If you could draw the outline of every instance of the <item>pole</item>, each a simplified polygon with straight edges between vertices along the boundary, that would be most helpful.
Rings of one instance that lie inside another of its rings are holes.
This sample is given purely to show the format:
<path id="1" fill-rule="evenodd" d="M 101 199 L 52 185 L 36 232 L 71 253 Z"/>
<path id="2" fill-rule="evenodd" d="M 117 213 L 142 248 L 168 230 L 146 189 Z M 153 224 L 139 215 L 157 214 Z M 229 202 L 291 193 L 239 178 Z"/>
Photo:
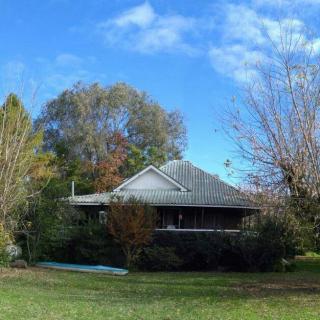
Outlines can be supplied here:
<path id="1" fill-rule="evenodd" d="M 75 185 L 74 181 L 72 181 L 71 186 L 71 196 L 74 197 L 75 195 Z"/>

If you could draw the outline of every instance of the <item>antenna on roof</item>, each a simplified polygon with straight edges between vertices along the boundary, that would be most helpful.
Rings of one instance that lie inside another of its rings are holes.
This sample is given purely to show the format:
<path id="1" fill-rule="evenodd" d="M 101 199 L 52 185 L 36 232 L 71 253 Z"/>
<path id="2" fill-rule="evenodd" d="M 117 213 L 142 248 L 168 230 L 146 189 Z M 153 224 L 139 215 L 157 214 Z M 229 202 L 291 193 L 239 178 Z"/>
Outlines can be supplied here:
<path id="1" fill-rule="evenodd" d="M 75 183 L 73 180 L 71 183 L 71 196 L 74 197 L 75 195 Z"/>

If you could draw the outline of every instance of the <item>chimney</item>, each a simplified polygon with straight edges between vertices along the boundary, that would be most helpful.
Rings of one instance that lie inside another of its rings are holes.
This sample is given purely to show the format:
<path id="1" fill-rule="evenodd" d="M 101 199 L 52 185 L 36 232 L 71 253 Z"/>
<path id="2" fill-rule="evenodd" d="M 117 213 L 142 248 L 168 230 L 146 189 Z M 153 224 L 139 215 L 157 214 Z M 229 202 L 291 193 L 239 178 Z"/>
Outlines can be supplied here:
<path id="1" fill-rule="evenodd" d="M 71 186 L 71 196 L 74 197 L 75 195 L 75 185 L 74 181 L 72 181 Z"/>

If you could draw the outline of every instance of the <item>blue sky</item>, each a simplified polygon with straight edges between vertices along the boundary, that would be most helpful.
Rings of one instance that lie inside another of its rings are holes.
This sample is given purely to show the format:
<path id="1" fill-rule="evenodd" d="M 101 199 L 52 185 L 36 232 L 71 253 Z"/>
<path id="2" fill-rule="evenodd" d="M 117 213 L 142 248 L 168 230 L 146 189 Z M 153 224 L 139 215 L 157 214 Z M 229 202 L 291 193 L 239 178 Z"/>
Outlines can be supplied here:
<path id="1" fill-rule="evenodd" d="M 135 0 L 45 0 L 0 0 L 0 37 L 1 41 L 0 60 L 0 95 L 4 95 L 9 91 L 14 90 L 22 93 L 26 105 L 34 104 L 33 113 L 36 117 L 43 102 L 53 97 L 79 80 L 89 83 L 98 81 L 106 85 L 119 81 L 124 81 L 149 94 L 168 110 L 179 108 L 184 114 L 188 130 L 189 146 L 184 157 L 205 169 L 231 181 L 227 176 L 223 164 L 227 158 L 236 161 L 232 145 L 222 133 L 217 111 L 230 102 L 233 96 L 241 96 L 241 87 L 254 71 L 254 64 L 264 57 L 268 45 L 263 29 L 275 37 L 278 21 L 289 19 L 298 33 L 304 32 L 305 28 L 311 28 L 315 33 L 306 33 L 306 37 L 311 38 L 316 48 L 320 50 L 320 41 L 316 34 L 320 9 L 320 0 L 254 0 L 250 1 L 160 0 L 139 1 Z M 30 95 L 36 91 L 35 100 Z"/>

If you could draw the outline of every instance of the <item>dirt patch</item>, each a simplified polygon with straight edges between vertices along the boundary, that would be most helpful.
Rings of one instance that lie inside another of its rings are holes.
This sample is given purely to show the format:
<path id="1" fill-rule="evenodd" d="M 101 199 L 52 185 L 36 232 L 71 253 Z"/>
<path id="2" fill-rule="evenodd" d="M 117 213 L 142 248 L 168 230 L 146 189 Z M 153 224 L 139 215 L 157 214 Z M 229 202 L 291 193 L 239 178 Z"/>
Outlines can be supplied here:
<path id="1" fill-rule="evenodd" d="M 309 282 L 305 282 L 301 280 L 297 281 L 288 281 L 266 282 L 245 284 L 239 285 L 233 288 L 240 293 L 242 293 L 257 296 L 282 295 L 308 294 L 320 294 L 320 283 Z"/>

